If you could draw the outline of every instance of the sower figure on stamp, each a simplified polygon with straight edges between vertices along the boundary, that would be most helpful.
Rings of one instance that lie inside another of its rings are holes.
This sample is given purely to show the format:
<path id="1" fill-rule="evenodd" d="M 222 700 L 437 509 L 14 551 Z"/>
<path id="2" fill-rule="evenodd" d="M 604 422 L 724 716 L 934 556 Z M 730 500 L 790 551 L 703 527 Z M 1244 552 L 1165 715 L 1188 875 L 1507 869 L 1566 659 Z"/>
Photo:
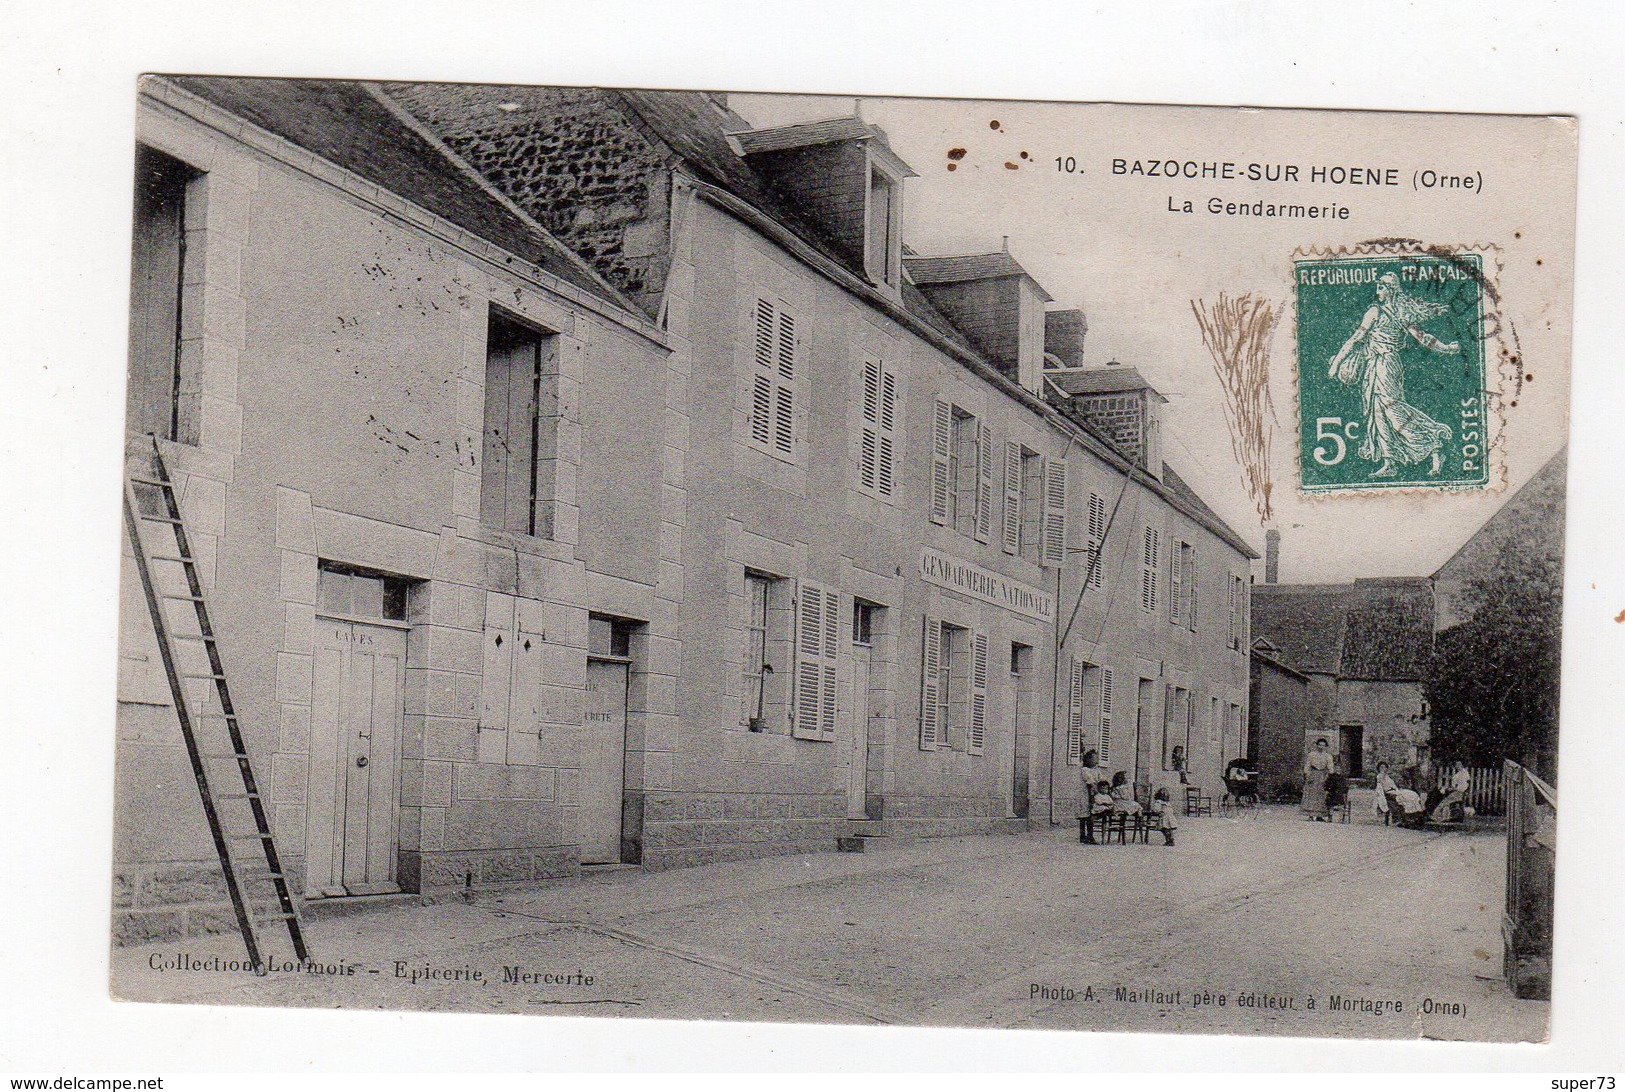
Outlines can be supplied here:
<path id="1" fill-rule="evenodd" d="M 1445 354 L 1460 353 L 1458 342 L 1444 342 L 1419 328 L 1421 322 L 1445 313 L 1446 307 L 1405 294 L 1397 274 L 1385 273 L 1376 284 L 1377 301 L 1367 311 L 1360 324 L 1329 363 L 1328 375 L 1347 385 L 1360 384 L 1366 429 L 1357 454 L 1362 459 L 1380 464 L 1371 477 L 1382 478 L 1396 476 L 1395 462 L 1409 466 L 1430 458 L 1429 474 L 1438 475 L 1443 465 L 1443 445 L 1452 437 L 1452 430 L 1405 401 L 1405 381 L 1401 352 L 1407 335 L 1426 348 Z"/>

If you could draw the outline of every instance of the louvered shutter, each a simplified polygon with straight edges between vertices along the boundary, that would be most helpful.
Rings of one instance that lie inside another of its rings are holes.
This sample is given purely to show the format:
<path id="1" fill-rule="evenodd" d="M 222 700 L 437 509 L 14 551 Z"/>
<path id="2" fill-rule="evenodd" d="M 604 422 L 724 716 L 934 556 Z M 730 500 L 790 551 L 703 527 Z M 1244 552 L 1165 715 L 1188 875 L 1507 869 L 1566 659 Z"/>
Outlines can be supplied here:
<path id="1" fill-rule="evenodd" d="M 1250 645 L 1250 594 L 1247 582 L 1240 577 L 1236 577 L 1236 584 L 1238 596 L 1240 603 L 1240 619 L 1237 645 L 1238 649 L 1247 649 Z"/>
<path id="2" fill-rule="evenodd" d="M 1178 625 L 1183 623 L 1183 601 L 1185 576 L 1183 571 L 1184 553 L 1181 543 L 1174 541 L 1169 551 L 1170 591 L 1168 599 L 1169 607 L 1169 622 Z"/>
<path id="3" fill-rule="evenodd" d="M 778 317 L 778 337 L 776 347 L 777 382 L 776 387 L 773 444 L 778 453 L 789 455 L 794 452 L 794 418 L 795 408 L 794 389 L 797 367 L 797 340 L 795 318 L 782 308 Z"/>
<path id="4" fill-rule="evenodd" d="M 897 382 L 895 373 L 881 365 L 878 447 L 876 463 L 877 491 L 883 496 L 889 497 L 893 494 L 895 478 L 897 404 Z"/>
<path id="5" fill-rule="evenodd" d="M 1055 459 L 1047 462 L 1044 468 L 1044 514 L 1042 548 L 1042 559 L 1044 566 L 1059 567 L 1065 563 L 1065 545 L 1067 494 L 1067 465 L 1064 459 Z"/>
<path id="6" fill-rule="evenodd" d="M 1197 616 L 1199 584 L 1199 570 L 1197 548 L 1190 545 L 1188 555 L 1188 566 L 1186 574 L 1186 593 L 1187 597 L 1186 624 L 1194 633 L 1197 625 Z"/>
<path id="7" fill-rule="evenodd" d="M 836 737 L 838 699 L 838 679 L 837 662 L 840 636 L 842 632 L 839 596 L 834 592 L 826 592 L 825 607 L 825 681 L 821 728 L 823 738 L 832 740 Z"/>
<path id="8" fill-rule="evenodd" d="M 1237 647 L 1238 622 L 1236 588 L 1233 576 L 1229 588 L 1229 604 L 1227 634 L 1227 644 L 1232 648 Z"/>
<path id="9" fill-rule="evenodd" d="M 1108 763 L 1111 737 L 1113 696 L 1113 674 L 1110 668 L 1102 668 L 1100 675 L 1100 708 L 1098 760 L 1103 767 Z"/>
<path id="10" fill-rule="evenodd" d="M 774 353 L 776 338 L 776 310 L 769 301 L 757 299 L 755 320 L 754 363 L 750 427 L 752 440 L 765 447 L 771 445 L 774 395 Z"/>
<path id="11" fill-rule="evenodd" d="M 954 486 L 950 479 L 950 459 L 953 435 L 953 410 L 949 403 L 937 399 L 934 410 L 931 477 L 931 499 L 930 520 L 938 524 L 947 524 L 950 491 Z"/>
<path id="12" fill-rule="evenodd" d="M 985 424 L 977 423 L 977 481 L 975 499 L 975 516 L 974 539 L 984 544 L 990 542 L 993 505 L 994 459 L 992 432 Z"/>
<path id="13" fill-rule="evenodd" d="M 1066 739 L 1066 761 L 1070 766 L 1081 763 L 1083 712 L 1086 666 L 1080 659 L 1072 658 L 1070 666 L 1068 711 Z"/>
<path id="14" fill-rule="evenodd" d="M 799 586 L 797 600 L 797 621 L 794 735 L 801 738 L 833 739 L 835 735 L 837 700 L 837 661 L 840 615 L 838 594 L 803 581 Z"/>
<path id="15" fill-rule="evenodd" d="M 1021 522 L 1022 447 L 1018 442 L 1006 442 L 1004 452 L 1003 492 L 1004 496 L 1002 539 L 1002 550 L 1008 554 L 1019 554 Z"/>
<path id="16" fill-rule="evenodd" d="M 793 455 L 794 447 L 795 385 L 797 380 L 799 344 L 795 317 L 780 305 L 766 299 L 758 298 L 755 311 L 750 429 L 752 441 L 784 456 Z"/>
<path id="17" fill-rule="evenodd" d="M 1153 613 L 1158 609 L 1159 597 L 1160 557 L 1160 530 L 1147 525 L 1143 532 L 1142 569 L 1142 610 Z"/>
<path id="18" fill-rule="evenodd" d="M 1088 540 L 1088 567 L 1086 587 L 1100 587 L 1103 580 L 1103 556 L 1107 526 L 1107 516 L 1104 498 L 1092 491 L 1089 498 L 1087 524 Z"/>
<path id="19" fill-rule="evenodd" d="M 877 490 L 879 475 L 879 449 L 882 373 L 880 364 L 876 361 L 867 359 L 863 362 L 862 377 L 862 418 L 859 469 L 860 485 L 867 490 Z"/>
<path id="20" fill-rule="evenodd" d="M 938 749 L 941 734 L 940 713 L 940 700 L 942 645 L 941 621 L 928 616 L 924 620 L 924 631 L 922 645 L 922 668 L 920 734 L 920 749 L 930 751 Z"/>
<path id="21" fill-rule="evenodd" d="M 971 755 L 982 755 L 985 749 L 988 693 L 989 639 L 985 633 L 978 632 L 972 635 L 971 691 L 970 702 L 970 722 L 968 748 Z"/>

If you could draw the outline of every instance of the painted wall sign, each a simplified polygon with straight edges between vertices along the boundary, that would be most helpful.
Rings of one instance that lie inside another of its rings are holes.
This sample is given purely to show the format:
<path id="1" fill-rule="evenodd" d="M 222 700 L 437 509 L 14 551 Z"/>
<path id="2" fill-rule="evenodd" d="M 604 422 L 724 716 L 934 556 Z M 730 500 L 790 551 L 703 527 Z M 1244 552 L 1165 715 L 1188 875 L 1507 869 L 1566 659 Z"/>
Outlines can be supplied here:
<path id="1" fill-rule="evenodd" d="M 927 582 L 1044 622 L 1052 622 L 1054 618 L 1054 600 L 1052 595 L 995 572 L 925 546 L 922 550 L 920 564 L 921 576 Z"/>

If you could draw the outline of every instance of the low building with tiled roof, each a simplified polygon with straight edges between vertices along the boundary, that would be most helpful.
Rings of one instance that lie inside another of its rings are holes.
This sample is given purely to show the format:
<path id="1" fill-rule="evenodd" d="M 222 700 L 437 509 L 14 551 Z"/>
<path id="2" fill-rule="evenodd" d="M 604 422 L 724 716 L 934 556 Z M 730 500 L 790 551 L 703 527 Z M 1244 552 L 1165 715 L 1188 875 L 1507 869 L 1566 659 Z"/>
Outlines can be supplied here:
<path id="1" fill-rule="evenodd" d="M 1251 587 L 1255 691 L 1265 673 L 1284 667 L 1303 679 L 1304 699 L 1285 706 L 1255 692 L 1253 703 L 1255 754 L 1267 792 L 1291 798 L 1296 792 L 1306 751 L 1320 737 L 1328 738 L 1344 775 L 1370 777 L 1380 760 L 1397 770 L 1414 760 L 1414 747 L 1428 740 L 1426 705 L 1421 689 L 1432 651 L 1433 589 L 1429 578 L 1361 579 L 1341 584 L 1289 585 L 1262 582 Z"/>

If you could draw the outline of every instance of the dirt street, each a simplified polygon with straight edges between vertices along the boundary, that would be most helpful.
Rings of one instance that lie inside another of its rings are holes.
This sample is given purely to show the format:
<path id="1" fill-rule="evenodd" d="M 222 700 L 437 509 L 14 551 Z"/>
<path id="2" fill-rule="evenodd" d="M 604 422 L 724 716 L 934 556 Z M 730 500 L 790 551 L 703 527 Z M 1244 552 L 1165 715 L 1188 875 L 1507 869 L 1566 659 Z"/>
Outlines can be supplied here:
<path id="1" fill-rule="evenodd" d="M 1257 816 L 1185 818 L 1176 845 L 1080 846 L 1073 831 L 902 842 L 858 854 L 801 855 L 651 874 L 625 868 L 549 887 L 385 908 L 307 923 L 316 969 L 281 965 L 263 978 L 219 965 L 244 955 L 234 935 L 114 950 L 113 994 L 131 1000 L 728 1019 L 1493 1040 L 1542 1040 L 1550 1006 L 1513 999 L 1500 978 L 1501 834 L 1430 834 L 1383 827 L 1360 813 L 1352 824 L 1309 824 L 1284 807 Z"/>

